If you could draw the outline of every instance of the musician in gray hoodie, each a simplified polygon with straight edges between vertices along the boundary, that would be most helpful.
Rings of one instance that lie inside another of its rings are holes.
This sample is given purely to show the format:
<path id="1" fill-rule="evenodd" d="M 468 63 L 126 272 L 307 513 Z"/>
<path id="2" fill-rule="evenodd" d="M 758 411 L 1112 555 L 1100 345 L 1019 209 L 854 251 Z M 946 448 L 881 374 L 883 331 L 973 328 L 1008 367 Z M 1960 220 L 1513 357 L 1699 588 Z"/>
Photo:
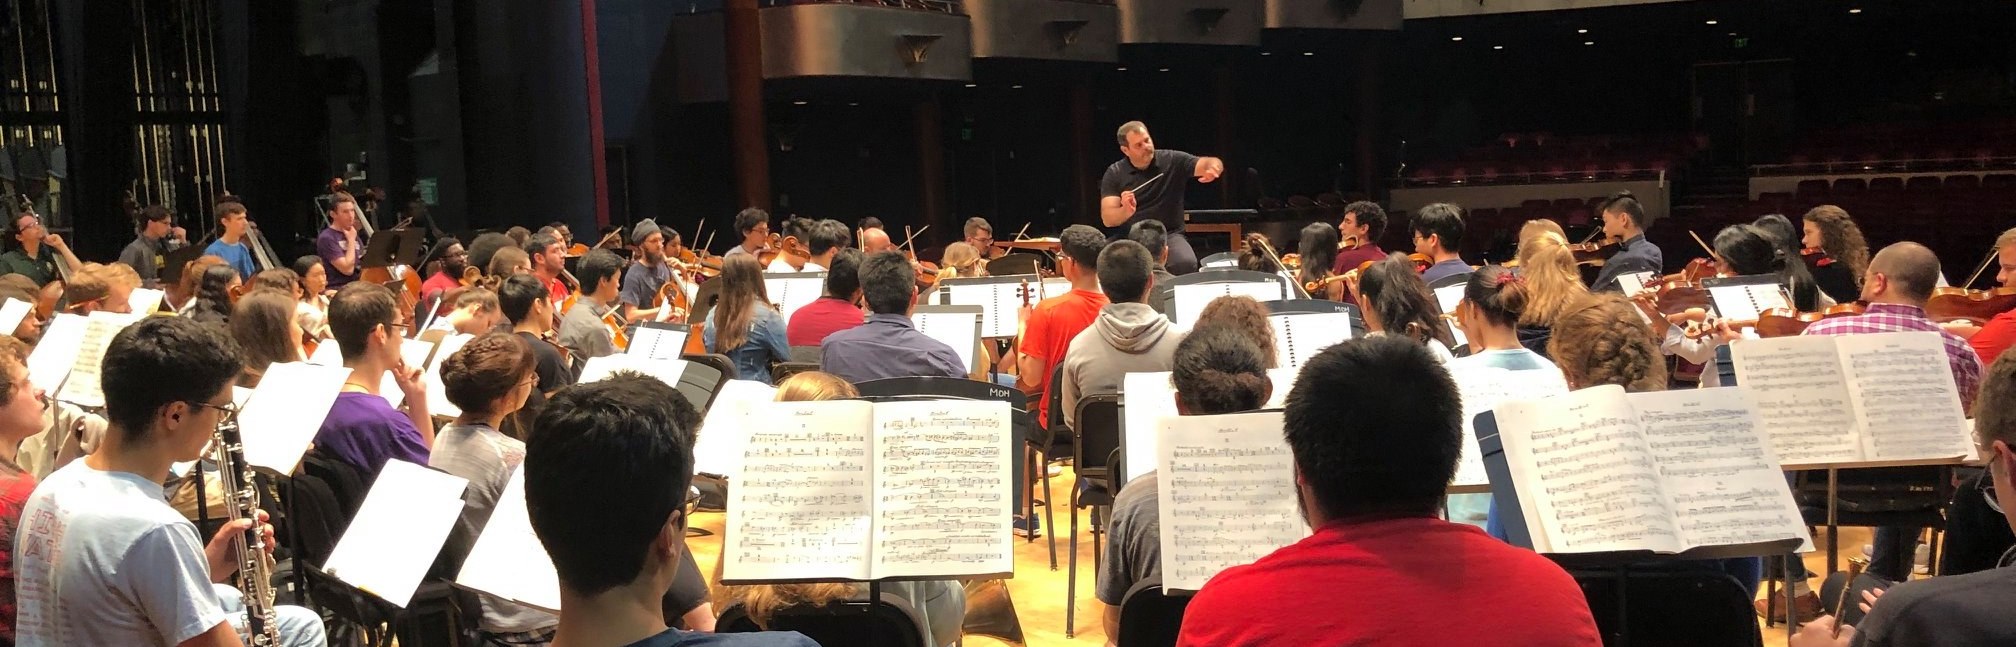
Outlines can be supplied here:
<path id="1" fill-rule="evenodd" d="M 1099 255 L 1097 269 L 1101 289 L 1109 300 L 1094 322 L 1072 340 L 1064 356 L 1061 379 L 1063 415 L 1067 425 L 1075 424 L 1075 410 L 1080 396 L 1118 393 L 1126 373 L 1168 371 L 1181 335 L 1173 330 L 1167 318 L 1146 304 L 1154 283 L 1155 258 L 1145 246 L 1131 240 L 1122 240 L 1107 245 Z"/>

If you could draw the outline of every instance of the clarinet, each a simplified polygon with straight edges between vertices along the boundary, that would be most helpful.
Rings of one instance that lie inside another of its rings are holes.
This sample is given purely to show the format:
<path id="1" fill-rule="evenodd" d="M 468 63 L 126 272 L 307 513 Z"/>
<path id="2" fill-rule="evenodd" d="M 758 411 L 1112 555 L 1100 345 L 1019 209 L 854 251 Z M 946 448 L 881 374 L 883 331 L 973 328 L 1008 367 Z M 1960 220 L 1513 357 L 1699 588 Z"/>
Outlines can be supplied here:
<path id="1" fill-rule="evenodd" d="M 237 417 L 234 413 L 221 421 L 213 433 L 219 467 L 219 479 L 228 502 L 229 520 L 250 519 L 255 523 L 234 541 L 240 560 L 236 583 L 242 593 L 246 612 L 246 632 L 249 637 L 248 645 L 256 647 L 275 647 L 281 643 L 273 603 L 275 592 L 271 585 L 270 568 L 266 560 L 264 540 L 256 516 L 258 497 L 254 472 L 244 457 Z"/>

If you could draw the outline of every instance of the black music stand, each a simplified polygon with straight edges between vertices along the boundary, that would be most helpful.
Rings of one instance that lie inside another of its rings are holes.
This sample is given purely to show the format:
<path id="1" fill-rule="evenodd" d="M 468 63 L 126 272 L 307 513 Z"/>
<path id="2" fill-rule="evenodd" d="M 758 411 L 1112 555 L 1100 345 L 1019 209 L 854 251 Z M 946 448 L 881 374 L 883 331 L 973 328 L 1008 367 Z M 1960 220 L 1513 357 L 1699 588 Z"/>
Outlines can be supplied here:
<path id="1" fill-rule="evenodd" d="M 204 256 L 206 248 L 202 246 L 188 245 L 178 249 L 164 254 L 164 265 L 159 272 L 159 285 L 167 285 L 179 283 L 182 278 L 186 265 Z"/>
<path id="2" fill-rule="evenodd" d="M 409 229 L 383 230 L 370 238 L 358 263 L 358 268 L 380 268 L 401 265 L 416 267 L 424 253 L 423 246 L 423 232 Z"/>

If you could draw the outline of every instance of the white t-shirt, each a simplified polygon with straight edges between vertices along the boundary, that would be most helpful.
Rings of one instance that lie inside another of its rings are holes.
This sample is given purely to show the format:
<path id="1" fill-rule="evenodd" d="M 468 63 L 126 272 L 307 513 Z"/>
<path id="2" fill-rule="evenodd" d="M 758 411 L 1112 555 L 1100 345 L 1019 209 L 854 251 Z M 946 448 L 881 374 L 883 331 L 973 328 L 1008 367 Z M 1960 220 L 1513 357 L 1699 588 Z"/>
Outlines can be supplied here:
<path id="1" fill-rule="evenodd" d="M 783 255 L 779 254 L 767 267 L 765 271 L 770 272 L 794 273 L 800 271 L 800 269 L 792 267 Z"/>
<path id="2" fill-rule="evenodd" d="M 162 486 L 133 473 L 100 471 L 77 459 L 55 472 L 35 489 L 22 511 L 14 557 L 17 586 L 17 639 L 21 645 L 176 645 L 222 624 L 228 619 L 212 586 L 202 542 L 194 526 L 165 503 Z"/>

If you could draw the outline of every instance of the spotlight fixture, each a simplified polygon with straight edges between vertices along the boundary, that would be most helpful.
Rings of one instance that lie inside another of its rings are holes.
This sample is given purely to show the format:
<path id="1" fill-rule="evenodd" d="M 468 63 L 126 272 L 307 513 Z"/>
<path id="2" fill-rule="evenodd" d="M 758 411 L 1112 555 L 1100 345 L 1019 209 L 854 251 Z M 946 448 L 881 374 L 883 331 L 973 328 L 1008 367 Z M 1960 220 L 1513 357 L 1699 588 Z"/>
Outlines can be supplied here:
<path id="1" fill-rule="evenodd" d="M 1013 85 L 1011 85 L 1011 89 L 1023 89 L 1023 85 L 1017 84 Z"/>
<path id="2" fill-rule="evenodd" d="M 800 100 L 796 101 L 793 101 L 793 105 L 800 106 L 808 105 L 809 101 Z"/>
<path id="3" fill-rule="evenodd" d="M 1706 20 L 1705 24 L 1710 25 L 1718 25 L 1719 21 L 1714 19 Z"/>
<path id="4" fill-rule="evenodd" d="M 1116 68 L 1116 71 L 1122 71 L 1120 72 L 1128 71 L 1128 67 L 1124 66 L 1120 66 Z"/>
<path id="5" fill-rule="evenodd" d="M 966 89 L 967 88 L 978 88 L 977 84 L 971 83 L 965 84 Z"/>
<path id="6" fill-rule="evenodd" d="M 1164 67 L 1159 69 L 1160 72 L 1167 72 L 1171 71 L 1171 68 Z"/>
<path id="7" fill-rule="evenodd" d="M 1590 31 L 1589 30 L 1585 28 L 1584 28 L 1576 30 L 1578 34 L 1586 34 Z"/>
<path id="8" fill-rule="evenodd" d="M 1862 8 L 1852 8 L 1847 11 L 1851 14 L 1858 14 L 1862 13 Z"/>
<path id="9" fill-rule="evenodd" d="M 1594 41 L 1584 41 L 1582 44 L 1586 46 L 1590 46 L 1595 44 Z"/>
<path id="10" fill-rule="evenodd" d="M 1505 46 L 1501 45 L 1496 45 L 1492 47 L 1495 50 L 1503 50 Z"/>
<path id="11" fill-rule="evenodd" d="M 1316 54 L 1312 51 L 1306 51 L 1302 53 L 1305 56 L 1313 56 Z"/>
<path id="12" fill-rule="evenodd" d="M 1460 36 L 1455 36 L 1451 38 L 1452 41 L 1457 42 L 1464 40 L 1464 38 Z"/>

